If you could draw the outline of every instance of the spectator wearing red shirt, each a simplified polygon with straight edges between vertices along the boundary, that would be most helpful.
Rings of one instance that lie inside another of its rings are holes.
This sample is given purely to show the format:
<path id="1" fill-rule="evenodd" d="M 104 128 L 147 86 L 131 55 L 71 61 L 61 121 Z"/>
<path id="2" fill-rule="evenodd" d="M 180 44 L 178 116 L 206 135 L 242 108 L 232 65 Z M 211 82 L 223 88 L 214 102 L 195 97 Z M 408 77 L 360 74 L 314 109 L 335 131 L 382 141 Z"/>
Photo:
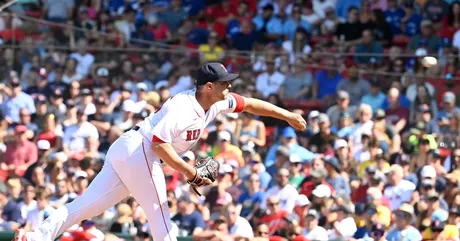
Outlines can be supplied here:
<path id="1" fill-rule="evenodd" d="M 331 191 L 331 194 L 335 192 L 334 188 L 329 184 L 325 180 L 327 176 L 327 171 L 325 168 L 321 167 L 321 168 L 314 169 L 310 174 L 311 178 L 311 180 L 305 181 L 301 186 L 299 194 L 302 194 L 308 197 L 312 195 L 313 190 L 319 185 L 323 184 L 329 187 Z"/>
<path id="2" fill-rule="evenodd" d="M 3 161 L 0 166 L 0 170 L 7 171 L 12 175 L 16 175 L 22 177 L 29 166 L 36 162 L 38 157 L 38 150 L 36 145 L 32 142 L 27 139 L 27 127 L 23 125 L 17 125 L 15 128 L 15 141 L 7 145 L 6 151 L 3 155 L 2 159 Z"/>
<path id="3" fill-rule="evenodd" d="M 388 92 L 388 99 L 389 107 L 386 111 L 386 121 L 394 125 L 398 133 L 400 133 L 406 126 L 408 122 L 409 114 L 409 109 L 400 105 L 400 92 L 399 90 L 395 88 L 391 88 Z"/>
<path id="4" fill-rule="evenodd" d="M 270 236 L 271 235 L 276 232 L 275 231 L 284 227 L 288 224 L 287 223 L 285 219 L 289 215 L 287 211 L 281 209 L 280 206 L 280 201 L 278 197 L 276 196 L 270 196 L 267 200 L 267 206 L 268 210 L 270 213 L 263 216 L 260 220 L 260 222 L 268 224 Z"/>

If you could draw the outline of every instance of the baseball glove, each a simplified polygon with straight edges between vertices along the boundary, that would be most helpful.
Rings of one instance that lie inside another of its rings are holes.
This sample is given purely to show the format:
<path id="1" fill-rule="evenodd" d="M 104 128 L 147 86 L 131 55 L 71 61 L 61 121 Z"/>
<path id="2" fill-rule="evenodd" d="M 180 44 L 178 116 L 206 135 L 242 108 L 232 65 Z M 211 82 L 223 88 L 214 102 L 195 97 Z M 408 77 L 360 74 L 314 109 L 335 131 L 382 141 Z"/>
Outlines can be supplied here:
<path id="1" fill-rule="evenodd" d="M 195 167 L 196 171 L 196 173 L 193 179 L 187 181 L 192 187 L 195 192 L 201 197 L 201 193 L 198 192 L 196 188 L 198 186 L 202 186 L 207 184 L 204 180 L 206 178 L 213 182 L 216 180 L 219 173 L 220 163 L 213 158 L 211 157 L 201 159 L 197 159 Z"/>

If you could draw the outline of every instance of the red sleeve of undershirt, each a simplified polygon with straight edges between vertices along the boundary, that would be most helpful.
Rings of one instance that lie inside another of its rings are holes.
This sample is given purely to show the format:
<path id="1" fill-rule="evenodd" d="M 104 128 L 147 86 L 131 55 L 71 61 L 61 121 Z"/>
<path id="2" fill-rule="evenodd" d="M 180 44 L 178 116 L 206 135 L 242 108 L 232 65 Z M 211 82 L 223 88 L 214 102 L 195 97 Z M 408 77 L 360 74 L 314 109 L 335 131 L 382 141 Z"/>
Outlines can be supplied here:
<path id="1" fill-rule="evenodd" d="M 152 139 L 152 144 L 154 142 L 161 143 L 165 143 L 165 141 L 164 141 L 155 135 L 154 135 Z"/>
<path id="2" fill-rule="evenodd" d="M 243 111 L 244 107 L 244 101 L 243 97 L 238 94 L 234 93 L 229 93 L 235 98 L 236 102 L 236 106 L 234 111 L 235 113 L 239 113 Z"/>

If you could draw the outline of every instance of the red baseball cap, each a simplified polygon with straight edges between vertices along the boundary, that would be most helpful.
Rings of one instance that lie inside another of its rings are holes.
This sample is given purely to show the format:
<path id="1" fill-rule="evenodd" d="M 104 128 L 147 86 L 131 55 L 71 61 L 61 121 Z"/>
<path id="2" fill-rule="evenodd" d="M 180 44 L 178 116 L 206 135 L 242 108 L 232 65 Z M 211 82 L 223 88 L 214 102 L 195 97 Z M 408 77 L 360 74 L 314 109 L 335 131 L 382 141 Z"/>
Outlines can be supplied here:
<path id="1" fill-rule="evenodd" d="M 14 130 L 15 130 L 15 133 L 23 133 L 27 131 L 29 129 L 24 125 L 17 125 Z"/>

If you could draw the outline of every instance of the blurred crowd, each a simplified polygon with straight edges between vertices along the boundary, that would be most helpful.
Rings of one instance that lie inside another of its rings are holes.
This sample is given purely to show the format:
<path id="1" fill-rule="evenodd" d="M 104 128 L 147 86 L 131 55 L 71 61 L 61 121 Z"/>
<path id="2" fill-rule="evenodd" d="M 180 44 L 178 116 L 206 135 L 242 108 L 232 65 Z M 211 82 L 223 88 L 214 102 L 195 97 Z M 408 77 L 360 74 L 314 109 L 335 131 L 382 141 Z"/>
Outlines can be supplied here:
<path id="1" fill-rule="evenodd" d="M 218 181 L 212 186 L 200 188 L 203 197 L 195 196 L 183 176 L 164 165 L 174 235 L 199 240 L 299 241 L 306 240 L 377 240 L 382 241 L 459 240 L 460 212 L 460 91 L 459 83 L 460 2 L 449 0 L 114 0 L 18 0 L 0 18 L 0 231 L 10 231 L 20 227 L 35 229 L 53 211 L 83 193 L 102 167 L 107 150 L 116 139 L 156 110 L 171 96 L 194 87 L 195 70 L 204 62 L 221 61 L 230 72 L 239 72 L 241 77 L 232 84 L 233 91 L 247 97 L 255 97 L 302 114 L 309 124 L 306 132 L 297 132 L 282 121 L 245 113 L 219 116 L 202 134 L 199 143 L 181 158 L 193 165 L 197 159 L 212 156 L 221 162 Z M 129 197 L 98 216 L 75 225 L 61 237 L 61 241 L 120 240 L 115 234 L 129 236 L 138 241 L 150 239 L 145 213 L 133 198 Z M 437 55 L 438 64 L 431 68 L 424 67 L 421 60 L 428 55 Z"/>

